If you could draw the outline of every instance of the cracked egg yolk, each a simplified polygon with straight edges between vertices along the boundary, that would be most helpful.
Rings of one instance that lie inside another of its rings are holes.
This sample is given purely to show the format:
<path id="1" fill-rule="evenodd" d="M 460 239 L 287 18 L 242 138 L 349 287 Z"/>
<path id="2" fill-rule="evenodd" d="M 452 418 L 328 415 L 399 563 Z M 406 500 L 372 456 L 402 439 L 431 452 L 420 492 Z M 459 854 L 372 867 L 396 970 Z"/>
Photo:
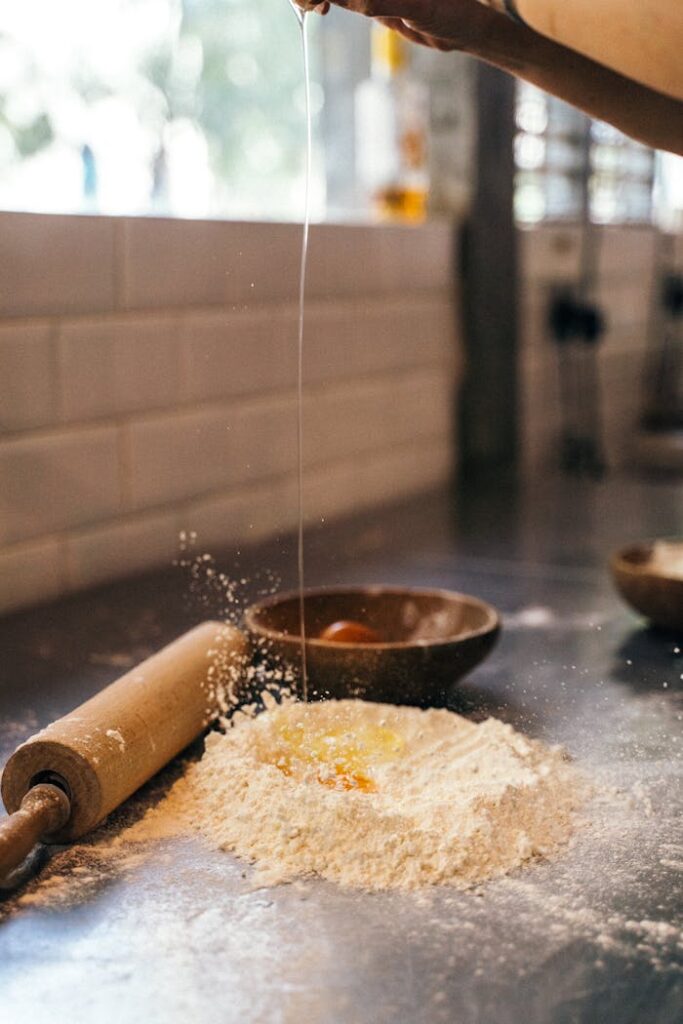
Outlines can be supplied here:
<path id="1" fill-rule="evenodd" d="M 277 728 L 277 742 L 269 760 L 286 775 L 302 779 L 313 776 L 321 785 L 337 790 L 375 792 L 377 787 L 372 770 L 373 765 L 390 761 L 399 756 L 405 744 L 403 738 L 397 733 L 383 726 L 367 723 L 352 729 L 343 725 L 312 729 L 302 723 L 291 725 L 285 723 Z"/>
<path id="2" fill-rule="evenodd" d="M 333 623 L 324 629 L 320 634 L 320 639 L 334 642 L 345 643 L 368 644 L 381 642 L 381 637 L 376 630 L 359 622 L 348 620 L 341 620 Z"/>

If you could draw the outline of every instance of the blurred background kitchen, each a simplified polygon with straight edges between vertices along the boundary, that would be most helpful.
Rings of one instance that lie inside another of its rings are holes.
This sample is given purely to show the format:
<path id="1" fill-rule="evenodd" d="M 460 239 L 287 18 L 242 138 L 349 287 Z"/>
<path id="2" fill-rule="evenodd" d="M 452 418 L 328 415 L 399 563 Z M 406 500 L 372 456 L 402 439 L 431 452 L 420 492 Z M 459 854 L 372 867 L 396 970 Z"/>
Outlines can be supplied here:
<path id="1" fill-rule="evenodd" d="M 0 10 L 0 611 L 10 611 L 172 561 L 181 531 L 195 531 L 201 551 L 228 549 L 289 533 L 296 525 L 296 308 L 305 157 L 304 88 L 299 30 L 286 0 L 65 0 L 59 6 L 27 0 Z M 683 469 L 683 160 L 647 149 L 566 105 L 461 55 L 402 49 L 369 32 L 368 23 L 335 10 L 310 22 L 314 132 L 311 245 L 306 314 L 305 499 L 308 527 L 422 493 L 461 492 L 474 480 L 492 478 L 532 489 L 563 476 L 598 508 L 605 481 L 651 480 L 651 501 L 679 502 L 671 483 Z M 413 127 L 404 183 L 381 180 L 394 157 L 374 118 L 399 80 L 410 97 Z"/>

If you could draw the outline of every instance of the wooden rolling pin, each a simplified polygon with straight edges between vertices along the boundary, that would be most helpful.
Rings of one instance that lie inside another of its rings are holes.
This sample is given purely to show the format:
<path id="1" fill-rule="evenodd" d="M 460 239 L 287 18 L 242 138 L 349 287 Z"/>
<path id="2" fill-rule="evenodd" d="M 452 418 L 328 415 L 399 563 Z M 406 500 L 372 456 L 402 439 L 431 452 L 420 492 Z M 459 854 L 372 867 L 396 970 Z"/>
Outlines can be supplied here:
<path id="1" fill-rule="evenodd" d="M 19 866 L 37 842 L 63 843 L 83 836 L 202 733 L 217 712 L 220 696 L 217 683 L 232 666 L 244 664 L 248 640 L 235 628 L 211 621 L 201 624 L 154 655 L 69 714 L 48 726 L 19 747 L 6 764 L 1 781 L 2 798 L 10 817 L 0 823 L 0 881 Z"/>

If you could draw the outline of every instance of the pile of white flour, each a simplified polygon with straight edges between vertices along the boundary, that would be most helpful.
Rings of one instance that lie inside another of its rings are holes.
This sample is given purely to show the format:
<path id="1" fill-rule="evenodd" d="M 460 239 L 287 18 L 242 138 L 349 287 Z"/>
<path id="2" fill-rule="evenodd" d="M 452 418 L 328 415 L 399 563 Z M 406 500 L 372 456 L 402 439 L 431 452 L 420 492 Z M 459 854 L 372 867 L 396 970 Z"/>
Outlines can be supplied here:
<path id="1" fill-rule="evenodd" d="M 506 873 L 532 858 L 548 856 L 568 841 L 574 828 L 574 812 L 587 795 L 585 785 L 562 751 L 531 740 L 494 718 L 477 725 L 447 710 L 422 710 L 347 700 L 308 704 L 273 705 L 257 718 L 238 714 L 226 734 L 211 733 L 202 760 L 191 765 L 163 800 L 120 838 L 126 842 L 199 832 L 212 847 L 231 851 L 255 866 L 257 884 L 276 884 L 299 876 L 318 875 L 344 885 L 369 889 L 414 888 L 437 883 L 466 886 Z"/>

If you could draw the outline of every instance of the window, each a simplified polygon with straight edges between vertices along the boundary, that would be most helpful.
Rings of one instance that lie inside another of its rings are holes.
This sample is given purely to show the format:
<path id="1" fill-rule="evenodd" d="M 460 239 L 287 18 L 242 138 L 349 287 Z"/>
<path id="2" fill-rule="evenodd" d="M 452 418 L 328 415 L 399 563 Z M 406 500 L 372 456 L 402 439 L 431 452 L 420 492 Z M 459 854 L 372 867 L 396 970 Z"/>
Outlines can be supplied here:
<path id="1" fill-rule="evenodd" d="M 56 5 L 40 0 L 23 0 L 0 8 L 0 208 L 48 212 L 157 213 L 201 217 L 299 217 L 302 203 L 304 94 L 300 35 L 296 19 L 285 0 L 63 0 Z M 320 213 L 325 199 L 320 153 L 316 153 L 312 199 L 314 211 Z M 311 90 L 314 114 L 322 107 L 322 93 L 316 79 Z M 317 18 L 310 18 L 315 79 Z"/>
<path id="2" fill-rule="evenodd" d="M 197 217 L 300 219 L 303 205 L 305 95 L 300 31 L 288 0 L 63 0 L 58 5 L 36 0 L 0 6 L 0 209 L 63 213 L 150 214 Z M 311 209 L 313 219 L 365 219 L 371 211 L 355 177 L 354 91 L 370 70 L 369 23 L 335 9 L 326 18 L 308 17 L 314 143 Z M 431 96 L 431 200 L 433 212 L 451 213 L 466 204 L 471 177 L 472 121 L 471 75 L 468 58 L 413 48 L 414 71 L 428 83 Z"/>
<path id="3" fill-rule="evenodd" d="M 660 222 L 672 229 L 681 226 L 683 215 L 683 160 L 667 154 L 660 154 L 630 139 L 611 126 L 591 119 L 563 102 L 526 83 L 519 83 L 516 116 L 515 161 L 516 165 L 515 210 L 517 219 L 521 224 L 582 219 L 586 202 L 591 221 L 599 224 Z"/>
<path id="4" fill-rule="evenodd" d="M 530 224 L 546 220 L 571 220 L 581 217 L 583 198 L 583 141 L 586 129 L 586 117 L 573 108 L 524 83 L 520 83 L 517 90 L 515 152 L 516 175 L 515 188 L 515 215 L 520 222 Z"/>
<path id="5" fill-rule="evenodd" d="M 591 219 L 597 223 L 647 223 L 653 219 L 653 190 L 655 171 L 655 151 L 629 139 L 613 127 L 601 122 L 591 121 L 589 131 L 589 187 Z"/>

